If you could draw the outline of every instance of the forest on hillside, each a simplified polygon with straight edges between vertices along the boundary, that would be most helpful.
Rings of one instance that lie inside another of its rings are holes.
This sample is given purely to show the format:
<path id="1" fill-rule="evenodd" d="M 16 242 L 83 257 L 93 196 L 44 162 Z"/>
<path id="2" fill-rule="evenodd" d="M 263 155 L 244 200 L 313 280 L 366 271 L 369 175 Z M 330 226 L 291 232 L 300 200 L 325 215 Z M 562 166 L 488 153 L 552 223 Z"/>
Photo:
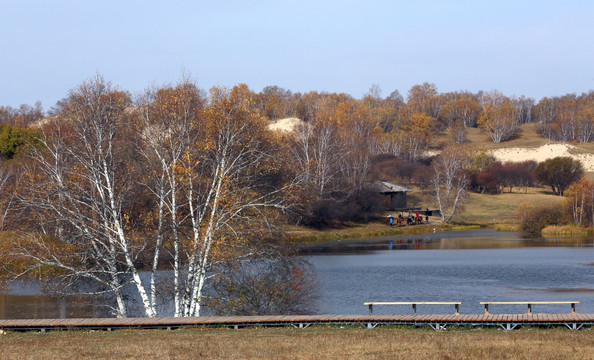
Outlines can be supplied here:
<path id="1" fill-rule="evenodd" d="M 466 91 L 440 93 L 434 84 L 425 83 L 411 87 L 405 98 L 397 90 L 384 97 L 379 86 L 373 85 L 361 100 L 347 94 L 318 92 L 296 93 L 274 86 L 265 87 L 261 92 L 254 92 L 243 84 L 230 89 L 216 87 L 207 92 L 185 79 L 185 86 L 191 86 L 196 96 L 191 122 L 203 121 L 209 105 L 225 94 L 240 88 L 247 110 L 265 125 L 284 118 L 296 118 L 302 120 L 290 136 L 286 133 L 273 136 L 283 150 L 274 151 L 275 161 L 285 163 L 285 167 L 279 169 L 280 176 L 298 178 L 300 195 L 298 203 L 286 217 L 290 222 L 315 226 L 329 226 L 333 221 L 364 220 L 377 210 L 377 198 L 369 188 L 371 182 L 381 179 L 417 185 L 425 189 L 430 188 L 432 159 L 425 154 L 429 148 L 439 150 L 449 144 L 466 144 L 468 128 L 481 128 L 495 144 L 514 139 L 521 124 L 534 123 L 539 134 L 549 142 L 591 142 L 594 134 L 594 91 L 535 100 L 524 96 L 509 97 L 496 90 L 473 93 Z M 4 159 L 3 167 L 12 168 L 21 146 L 37 132 L 45 132 L 49 125 L 65 115 L 71 94 L 45 113 L 40 104 L 22 105 L 18 108 L 0 106 L 0 156 Z M 506 168 L 513 165 L 496 164 L 483 152 L 484 159 L 475 161 L 469 187 L 479 192 L 496 193 L 508 188 L 532 186 L 536 181 L 535 164 L 529 163 L 511 170 Z M 126 110 L 127 121 L 138 122 L 138 116 L 147 105 L 149 93 L 180 91 L 178 85 L 153 88 L 135 96 L 114 86 L 111 90 L 118 93 Z M 450 137 L 446 144 L 442 141 L 444 132 Z"/>
<path id="2" fill-rule="evenodd" d="M 173 301 L 175 316 L 199 316 L 205 303 L 223 313 L 248 314 L 264 307 L 275 313 L 303 313 L 308 305 L 308 267 L 285 256 L 281 247 L 284 223 L 321 227 L 336 226 L 346 221 L 367 221 L 383 209 L 381 196 L 372 185 L 378 179 L 413 183 L 434 193 L 443 221 L 450 221 L 468 191 L 500 193 L 506 187 L 528 187 L 539 181 L 561 196 L 566 189 L 576 199 L 574 215 L 586 224 L 592 223 L 593 185 L 581 182 L 581 190 L 567 189 L 584 175 L 580 163 L 562 158 L 553 163 L 515 165 L 498 163 L 483 150 L 467 145 L 466 129 L 480 127 L 497 143 L 513 139 L 520 125 L 530 122 L 538 124 L 539 133 L 549 141 L 590 142 L 594 131 L 594 93 L 540 99 L 510 98 L 497 91 L 440 93 L 432 83 L 412 86 L 405 98 L 396 91 L 383 98 L 380 87 L 374 85 L 361 100 L 346 94 L 309 92 L 302 94 L 272 86 L 255 93 L 242 83 L 231 88 L 215 87 L 206 92 L 186 78 L 175 84 L 152 87 L 135 96 L 98 76 L 81 83 L 46 113 L 40 106 L 0 107 L 0 227 L 23 235 L 0 242 L 5 264 L 4 278 L 26 274 L 58 276 L 63 290 L 78 291 L 82 280 L 93 283 L 101 294 L 109 294 L 115 316 L 128 317 L 130 290 L 140 306 L 142 316 L 158 316 L 161 301 Z M 296 117 L 302 121 L 288 132 L 270 130 L 269 125 L 277 119 Z M 436 145 L 434 139 L 446 130 L 451 136 L 447 144 L 439 144 L 440 155 L 428 157 L 425 151 Z M 236 291 L 256 282 L 264 286 L 238 298 Z M 159 278 L 159 270 L 170 270 L 171 278 Z M 205 288 L 218 293 L 218 297 L 205 296 Z M 149 281 L 141 279 L 142 271 L 149 273 Z"/>

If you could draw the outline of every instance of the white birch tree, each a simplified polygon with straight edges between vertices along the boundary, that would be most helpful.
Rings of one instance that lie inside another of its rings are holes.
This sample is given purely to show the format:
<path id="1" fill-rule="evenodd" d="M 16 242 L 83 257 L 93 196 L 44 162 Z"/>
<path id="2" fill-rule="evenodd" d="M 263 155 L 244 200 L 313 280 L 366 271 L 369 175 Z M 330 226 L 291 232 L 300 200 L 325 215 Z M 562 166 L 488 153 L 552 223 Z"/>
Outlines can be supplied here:
<path id="1" fill-rule="evenodd" d="M 0 159 L 0 227 L 0 231 L 4 230 L 5 225 L 5 221 L 7 217 L 9 212 L 13 207 L 17 192 L 16 187 L 16 182 L 17 178 L 15 175 L 15 170 L 4 163 Z"/>
<path id="2" fill-rule="evenodd" d="M 230 89 L 214 88 L 207 104 L 195 85 L 188 82 L 147 92 L 132 109 L 129 96 L 98 77 L 76 88 L 60 106 L 56 122 L 46 127 L 46 137 L 40 140 L 42 145 L 32 153 L 35 166 L 28 171 L 29 190 L 24 200 L 35 215 L 30 221 L 38 226 L 39 234 L 16 249 L 19 255 L 29 260 L 31 265 L 25 272 L 48 269 L 56 272 L 66 285 L 65 293 L 83 279 L 95 287 L 93 294 L 103 293 L 113 297 L 113 313 L 120 318 L 131 315 L 129 296 L 140 300 L 141 316 L 159 316 L 157 304 L 165 298 L 173 299 L 174 316 L 198 316 L 202 313 L 205 289 L 217 263 L 259 255 L 250 245 L 250 235 L 270 225 L 269 216 L 284 208 L 283 193 L 293 182 L 279 175 L 280 161 L 273 157 L 279 153 L 277 141 L 266 127 L 265 119 L 253 106 L 253 93 L 243 84 Z M 161 269 L 172 274 L 172 282 L 159 287 L 157 279 Z M 141 265 L 148 277 L 140 277 Z"/>
<path id="3" fill-rule="evenodd" d="M 333 189 L 332 184 L 337 181 L 340 173 L 340 166 L 341 160 L 345 157 L 348 150 L 343 146 L 339 136 L 339 130 L 337 126 L 329 121 L 323 120 L 318 120 L 314 123 L 310 122 L 306 122 L 298 126 L 295 131 L 295 136 L 290 145 L 291 152 L 299 170 L 300 181 L 305 185 L 310 185 L 315 194 L 318 198 L 323 198 L 327 196 L 328 191 Z"/>
<path id="4" fill-rule="evenodd" d="M 78 280 L 83 279 L 101 286 L 102 291 L 114 296 L 116 304 L 112 309 L 117 317 L 128 317 L 128 307 L 123 290 L 130 285 L 141 300 L 144 315 L 150 317 L 157 315 L 152 305 L 149 291 L 142 282 L 136 263 L 136 258 L 141 250 L 133 240 L 129 225 L 129 205 L 132 195 L 132 174 L 134 170 L 129 161 L 131 150 L 128 146 L 126 112 L 130 102 L 129 95 L 116 89 L 99 76 L 72 91 L 67 99 L 62 102 L 58 122 L 50 131 L 52 135 L 41 140 L 43 146 L 32 153 L 36 164 L 34 171 L 37 175 L 30 184 L 29 197 L 25 202 L 37 213 L 43 232 L 34 237 L 31 242 L 19 249 L 24 257 L 34 260 L 35 268 L 48 267 L 56 268 L 68 285 L 72 285 Z"/>
<path id="5" fill-rule="evenodd" d="M 432 184 L 436 201 L 440 211 L 441 220 L 445 222 L 449 222 L 453 216 L 463 205 L 463 203 L 467 196 L 467 187 L 469 183 L 469 176 L 468 171 L 472 163 L 471 152 L 467 146 L 457 145 L 451 145 L 442 151 L 440 155 L 433 161 L 433 173 Z"/>
<path id="6" fill-rule="evenodd" d="M 185 274 L 183 296 L 179 305 L 181 316 L 199 316 L 201 312 L 206 282 L 213 275 L 208 272 L 217 260 L 240 254 L 244 257 L 252 254 L 236 250 L 245 244 L 245 231 L 259 226 L 259 222 L 265 220 L 267 210 L 273 208 L 283 208 L 281 193 L 289 185 L 279 184 L 273 186 L 265 179 L 274 172 L 277 165 L 272 155 L 277 151 L 271 135 L 266 128 L 263 117 L 250 106 L 253 101 L 251 93 L 246 85 L 239 85 L 228 91 L 217 90 L 218 96 L 212 97 L 202 120 L 203 137 L 193 146 L 195 153 L 188 156 L 189 164 L 195 164 L 189 173 L 185 183 L 186 187 L 185 191 L 192 228 L 192 237 L 186 250 L 187 256 L 183 267 Z"/>
<path id="7" fill-rule="evenodd" d="M 205 287 L 213 274 L 211 270 L 220 260 L 251 255 L 245 241 L 244 227 L 249 224 L 252 230 L 260 225 L 256 219 L 264 220 L 268 208 L 283 208 L 280 197 L 284 185 L 273 186 L 265 180 L 278 166 L 273 159 L 275 145 L 262 116 L 252 108 L 252 94 L 244 84 L 230 89 L 218 88 L 212 89 L 208 106 L 202 109 L 200 97 L 195 87 L 186 82 L 173 88 L 163 89 L 147 97 L 148 101 L 142 106 L 143 139 L 145 143 L 143 155 L 152 170 L 153 178 L 149 186 L 158 208 L 158 227 L 156 249 L 168 242 L 172 257 L 174 316 L 200 316 L 203 304 Z"/>

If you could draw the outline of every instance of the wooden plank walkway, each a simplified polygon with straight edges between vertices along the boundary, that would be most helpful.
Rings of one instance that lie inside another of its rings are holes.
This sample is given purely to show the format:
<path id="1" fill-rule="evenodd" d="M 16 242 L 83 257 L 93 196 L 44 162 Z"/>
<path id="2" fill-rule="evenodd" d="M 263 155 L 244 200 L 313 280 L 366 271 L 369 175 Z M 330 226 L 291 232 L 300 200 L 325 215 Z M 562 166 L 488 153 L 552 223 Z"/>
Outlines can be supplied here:
<path id="1" fill-rule="evenodd" d="M 128 318 L 82 318 L 60 319 L 14 319 L 0 320 L 0 329 L 20 331 L 35 330 L 70 329 L 88 329 L 109 330 L 117 328 L 176 328 L 186 326 L 223 326 L 235 328 L 253 326 L 283 326 L 306 327 L 313 324 L 362 324 L 370 328 L 380 325 L 395 325 L 428 326 L 439 325 L 440 329 L 448 325 L 467 326 L 500 326 L 509 330 L 514 327 L 523 325 L 542 326 L 548 326 L 552 325 L 563 326 L 576 330 L 583 327 L 591 327 L 594 323 L 594 314 L 509 314 L 453 315 L 435 314 L 433 315 L 307 315 L 285 316 L 214 316 L 192 317 Z"/>

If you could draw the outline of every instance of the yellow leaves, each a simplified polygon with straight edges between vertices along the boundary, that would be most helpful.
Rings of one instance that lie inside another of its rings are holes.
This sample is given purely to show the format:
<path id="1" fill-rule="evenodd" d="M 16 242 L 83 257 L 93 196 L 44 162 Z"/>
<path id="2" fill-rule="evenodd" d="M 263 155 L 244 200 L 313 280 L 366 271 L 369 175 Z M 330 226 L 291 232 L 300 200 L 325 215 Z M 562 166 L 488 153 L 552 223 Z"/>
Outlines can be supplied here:
<path id="1" fill-rule="evenodd" d="M 480 173 L 484 172 L 487 167 L 495 160 L 488 150 L 484 147 L 477 148 L 472 151 L 474 153 L 473 158 L 473 163 L 471 169 L 472 172 Z"/>
<path id="2" fill-rule="evenodd" d="M 477 124 L 482 128 L 486 127 L 488 123 L 490 117 L 493 110 L 491 105 L 488 104 L 483 107 L 483 111 L 481 112 L 477 121 Z"/>
<path id="3" fill-rule="evenodd" d="M 375 126 L 372 130 L 372 136 L 378 137 L 384 134 L 383 128 L 379 126 Z"/>
<path id="4" fill-rule="evenodd" d="M 402 127 L 402 131 L 421 136 L 428 136 L 432 132 L 435 121 L 435 119 L 428 115 L 424 113 L 413 113 L 408 120 Z"/>

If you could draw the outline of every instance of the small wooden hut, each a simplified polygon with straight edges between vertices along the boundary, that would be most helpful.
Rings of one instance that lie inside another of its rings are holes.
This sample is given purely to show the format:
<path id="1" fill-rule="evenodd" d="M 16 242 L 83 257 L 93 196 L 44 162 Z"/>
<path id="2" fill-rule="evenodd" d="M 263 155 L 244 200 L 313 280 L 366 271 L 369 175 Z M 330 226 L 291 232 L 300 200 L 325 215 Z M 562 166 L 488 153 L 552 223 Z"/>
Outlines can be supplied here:
<path id="1" fill-rule="evenodd" d="M 384 203 L 386 210 L 403 210 L 407 208 L 407 201 L 406 194 L 412 190 L 408 188 L 397 184 L 396 184 L 383 180 L 375 183 L 375 187 L 377 191 L 385 195 L 385 203 Z"/>

